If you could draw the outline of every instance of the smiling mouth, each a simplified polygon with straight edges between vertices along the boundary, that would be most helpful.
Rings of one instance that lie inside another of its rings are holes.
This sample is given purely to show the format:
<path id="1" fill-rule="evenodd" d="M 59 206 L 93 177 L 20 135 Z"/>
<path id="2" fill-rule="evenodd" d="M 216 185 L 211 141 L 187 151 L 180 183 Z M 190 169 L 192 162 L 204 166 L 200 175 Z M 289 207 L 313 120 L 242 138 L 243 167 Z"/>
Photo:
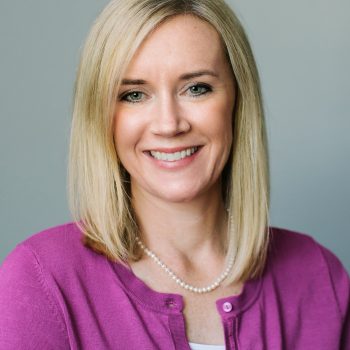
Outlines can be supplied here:
<path id="1" fill-rule="evenodd" d="M 170 153 L 155 151 L 149 151 L 148 153 L 154 158 L 158 160 L 172 162 L 178 161 L 180 160 L 191 156 L 198 151 L 200 147 L 198 146 L 194 146 L 196 147 L 191 147 L 183 150 L 181 151 Z"/>

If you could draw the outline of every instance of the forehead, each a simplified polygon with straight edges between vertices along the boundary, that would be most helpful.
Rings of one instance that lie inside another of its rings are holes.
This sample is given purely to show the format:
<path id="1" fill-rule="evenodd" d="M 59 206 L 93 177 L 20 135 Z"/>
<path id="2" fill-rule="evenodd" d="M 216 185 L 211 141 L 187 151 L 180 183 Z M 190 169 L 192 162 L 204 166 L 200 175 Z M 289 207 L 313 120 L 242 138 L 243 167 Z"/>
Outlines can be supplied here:
<path id="1" fill-rule="evenodd" d="M 145 71 L 149 72 L 153 69 L 168 68 L 174 70 L 179 66 L 184 70 L 191 70 L 195 67 L 204 68 L 214 67 L 225 61 L 225 56 L 222 41 L 220 35 L 212 25 L 207 22 L 192 15 L 180 15 L 171 18 L 162 23 L 153 31 L 148 36 L 137 50 L 126 72 L 141 72 Z"/>

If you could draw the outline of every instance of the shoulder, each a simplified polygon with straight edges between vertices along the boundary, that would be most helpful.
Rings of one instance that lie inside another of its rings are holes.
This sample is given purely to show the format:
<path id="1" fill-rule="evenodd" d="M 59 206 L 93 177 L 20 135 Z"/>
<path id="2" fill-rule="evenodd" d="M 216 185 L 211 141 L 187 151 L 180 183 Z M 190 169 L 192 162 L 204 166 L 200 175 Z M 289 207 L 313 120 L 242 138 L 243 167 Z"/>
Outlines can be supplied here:
<path id="1" fill-rule="evenodd" d="M 81 259 L 92 251 L 84 246 L 83 241 L 83 234 L 76 223 L 72 222 L 68 222 L 57 226 L 51 227 L 34 234 L 18 245 L 23 246 L 32 251 L 43 259 L 53 260 L 54 261 L 58 259 L 62 262 L 62 259 L 68 259 L 69 262 L 72 259 Z"/>
<path id="2" fill-rule="evenodd" d="M 42 254 L 51 254 L 58 250 L 62 253 L 61 249 L 62 250 L 69 252 L 69 251 L 79 249 L 80 245 L 81 245 L 82 233 L 76 224 L 72 222 L 67 223 L 45 229 L 30 236 L 25 240 L 19 244 L 39 252 Z"/>
<path id="3" fill-rule="evenodd" d="M 318 242 L 308 234 L 296 232 L 279 228 L 270 228 L 270 250 L 267 267 L 268 274 L 273 275 L 277 283 L 286 288 L 290 287 L 293 293 L 301 292 L 305 298 L 306 294 L 322 298 L 327 296 L 328 300 L 333 300 L 337 306 L 340 313 L 343 319 L 348 311 L 350 299 L 350 282 L 349 275 L 339 258 L 331 251 Z"/>
<path id="4" fill-rule="evenodd" d="M 39 348 L 47 348 L 48 344 L 51 344 L 50 348 L 61 349 L 69 347 L 64 315 L 58 299 L 59 289 L 54 286 L 57 280 L 65 281 L 62 277 L 67 278 L 68 265 L 73 261 L 74 252 L 83 257 L 80 241 L 81 234 L 74 224 L 66 224 L 45 230 L 33 235 L 19 244 L 15 248 L 6 258 L 0 268 L 0 314 L 5 316 L 0 318 L 0 348 L 13 349 L 23 349 L 32 348 L 27 344 L 31 344 L 34 336 Z"/>
<path id="5" fill-rule="evenodd" d="M 311 236 L 307 234 L 280 228 L 272 227 L 270 230 L 270 260 L 272 260 L 276 268 L 285 269 L 289 267 L 295 269 L 302 268 L 305 272 L 309 271 L 311 272 L 319 268 L 327 269 L 331 273 L 335 273 L 340 270 L 345 270 L 340 260 L 335 254 L 318 242 Z"/>
<path id="6" fill-rule="evenodd" d="M 8 270 L 14 271 L 14 269 L 25 273 L 27 265 L 37 266 L 41 273 L 52 273 L 64 275 L 70 270 L 75 272 L 82 271 L 95 260 L 98 261 L 102 258 L 88 248 L 83 243 L 83 234 L 74 222 L 64 224 L 46 229 L 34 234 L 16 246 L 12 252 L 6 258 L 1 267 L 3 273 Z"/>

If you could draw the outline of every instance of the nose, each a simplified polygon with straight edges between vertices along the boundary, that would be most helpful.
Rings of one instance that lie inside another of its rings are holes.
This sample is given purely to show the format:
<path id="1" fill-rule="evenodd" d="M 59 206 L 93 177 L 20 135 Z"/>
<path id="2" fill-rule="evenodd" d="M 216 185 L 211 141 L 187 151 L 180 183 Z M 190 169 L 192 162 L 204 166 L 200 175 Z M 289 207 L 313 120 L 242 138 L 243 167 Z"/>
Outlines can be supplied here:
<path id="1" fill-rule="evenodd" d="M 186 132 L 190 130 L 190 124 L 185 115 L 183 110 L 180 106 L 176 98 L 169 93 L 158 97 L 155 103 L 152 120 L 151 127 L 151 132 L 156 135 L 160 135 L 166 137 L 172 137 Z"/>

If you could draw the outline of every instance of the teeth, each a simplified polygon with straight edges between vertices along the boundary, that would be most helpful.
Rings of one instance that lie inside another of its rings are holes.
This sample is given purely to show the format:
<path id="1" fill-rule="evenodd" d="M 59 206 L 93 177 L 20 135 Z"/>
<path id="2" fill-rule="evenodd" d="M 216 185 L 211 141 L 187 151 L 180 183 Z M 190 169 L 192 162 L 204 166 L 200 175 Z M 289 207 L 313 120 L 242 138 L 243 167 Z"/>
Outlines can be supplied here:
<path id="1" fill-rule="evenodd" d="M 156 159 L 160 160 L 174 162 L 172 161 L 177 161 L 179 160 L 187 157 L 190 156 L 198 150 L 198 147 L 194 147 L 187 149 L 180 152 L 171 153 L 167 153 L 155 151 L 150 151 L 150 154 Z"/>

